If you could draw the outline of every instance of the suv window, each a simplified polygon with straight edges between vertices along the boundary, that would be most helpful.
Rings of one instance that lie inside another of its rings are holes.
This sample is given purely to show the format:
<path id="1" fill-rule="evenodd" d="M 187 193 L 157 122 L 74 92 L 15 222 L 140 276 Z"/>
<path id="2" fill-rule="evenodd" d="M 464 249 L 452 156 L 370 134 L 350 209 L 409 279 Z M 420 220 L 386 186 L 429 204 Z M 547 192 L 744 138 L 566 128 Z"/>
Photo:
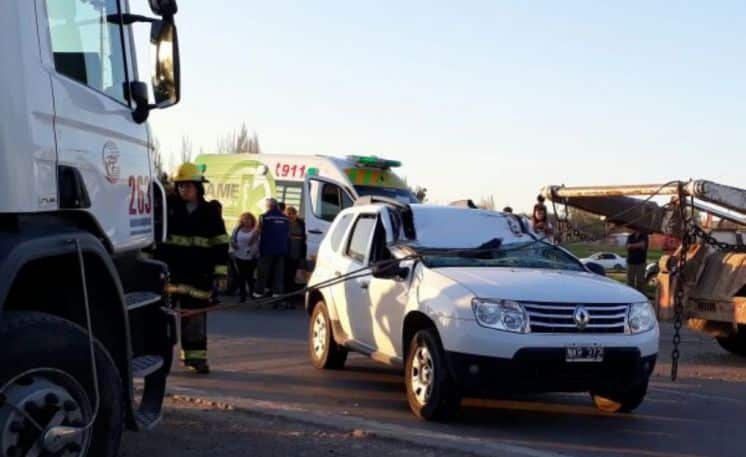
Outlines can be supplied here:
<path id="1" fill-rule="evenodd" d="M 345 233 L 350 224 L 352 220 L 352 214 L 345 214 L 340 220 L 337 224 L 334 230 L 331 234 L 331 247 L 335 252 L 339 252 L 339 248 Z"/>
<path id="2" fill-rule="evenodd" d="M 346 255 L 361 264 L 364 262 L 366 255 L 368 251 L 373 232 L 376 226 L 377 219 L 375 215 L 366 215 L 364 214 L 359 217 L 356 222 L 347 248 Z"/>
<path id="3" fill-rule="evenodd" d="M 123 47 L 121 26 L 107 22 L 107 15 L 119 15 L 118 0 L 104 0 L 93 2 L 85 0 L 47 0 L 47 10 L 52 49 L 56 71 L 109 96 L 123 103 L 128 103 L 124 93 L 126 80 L 125 55 Z"/>
<path id="4" fill-rule="evenodd" d="M 348 194 L 339 186 L 333 184 L 315 180 L 311 180 L 310 184 L 311 200 L 313 208 L 312 209 L 314 215 L 326 221 L 333 221 L 336 216 L 344 209 L 352 206 L 352 201 Z"/>

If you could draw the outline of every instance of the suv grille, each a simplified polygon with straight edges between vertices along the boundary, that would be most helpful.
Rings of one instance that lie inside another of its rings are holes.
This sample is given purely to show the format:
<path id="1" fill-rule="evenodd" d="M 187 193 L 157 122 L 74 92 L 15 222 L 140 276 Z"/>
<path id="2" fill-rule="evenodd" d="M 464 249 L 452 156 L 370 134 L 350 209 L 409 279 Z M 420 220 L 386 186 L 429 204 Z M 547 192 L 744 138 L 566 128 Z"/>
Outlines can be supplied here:
<path id="1" fill-rule="evenodd" d="M 625 333 L 627 322 L 628 304 L 599 304 L 539 303 L 522 303 L 529 317 L 531 333 Z M 584 327 L 576 322 L 576 312 L 581 306 L 587 313 L 587 323 Z"/>

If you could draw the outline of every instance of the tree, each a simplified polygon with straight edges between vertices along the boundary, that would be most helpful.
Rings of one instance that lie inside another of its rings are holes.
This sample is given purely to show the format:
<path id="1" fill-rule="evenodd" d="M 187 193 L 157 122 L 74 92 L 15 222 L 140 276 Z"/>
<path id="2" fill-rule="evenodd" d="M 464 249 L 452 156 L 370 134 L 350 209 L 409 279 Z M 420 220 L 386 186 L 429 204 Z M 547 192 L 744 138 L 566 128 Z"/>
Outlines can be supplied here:
<path id="1" fill-rule="evenodd" d="M 480 202 L 477 206 L 482 209 L 495 211 L 494 210 L 496 209 L 493 195 L 489 195 L 489 196 L 481 198 Z"/>
<path id="2" fill-rule="evenodd" d="M 223 154 L 233 154 L 240 153 L 257 154 L 261 153 L 258 136 L 254 131 L 253 136 L 249 136 L 248 128 L 244 122 L 238 130 L 226 134 L 219 138 L 217 142 L 217 152 Z"/>
<path id="3" fill-rule="evenodd" d="M 160 142 L 157 138 L 153 138 L 150 150 L 151 154 L 151 160 L 155 171 L 157 176 L 161 176 L 164 172 L 163 167 L 163 159 L 161 147 Z"/>
<path id="4" fill-rule="evenodd" d="M 416 195 L 417 200 L 423 203 L 427 201 L 427 188 L 421 187 L 422 186 L 417 186 L 414 191 L 415 197 Z"/>
<path id="5" fill-rule="evenodd" d="M 568 210 L 568 221 L 570 225 L 570 231 L 577 232 L 575 235 L 582 238 L 600 239 L 604 237 L 606 232 L 606 223 L 600 216 L 575 208 L 570 207 Z"/>
<path id="6" fill-rule="evenodd" d="M 181 163 L 191 162 L 193 155 L 193 145 L 191 140 L 188 135 L 184 134 L 181 139 L 181 146 L 180 153 Z"/>

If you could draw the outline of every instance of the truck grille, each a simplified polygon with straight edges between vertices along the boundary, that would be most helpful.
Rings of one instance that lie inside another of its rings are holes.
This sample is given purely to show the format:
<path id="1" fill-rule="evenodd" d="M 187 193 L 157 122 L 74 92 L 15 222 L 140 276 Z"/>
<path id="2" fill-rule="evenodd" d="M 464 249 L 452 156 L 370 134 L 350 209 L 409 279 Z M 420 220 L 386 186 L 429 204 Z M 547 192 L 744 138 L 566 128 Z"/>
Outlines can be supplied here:
<path id="1" fill-rule="evenodd" d="M 599 304 L 539 303 L 521 303 L 529 316 L 531 333 L 611 333 L 616 334 L 625 333 L 627 324 L 627 315 L 629 304 Z M 582 306 L 587 313 L 588 320 L 585 326 L 578 325 L 575 318 L 576 310 Z"/>

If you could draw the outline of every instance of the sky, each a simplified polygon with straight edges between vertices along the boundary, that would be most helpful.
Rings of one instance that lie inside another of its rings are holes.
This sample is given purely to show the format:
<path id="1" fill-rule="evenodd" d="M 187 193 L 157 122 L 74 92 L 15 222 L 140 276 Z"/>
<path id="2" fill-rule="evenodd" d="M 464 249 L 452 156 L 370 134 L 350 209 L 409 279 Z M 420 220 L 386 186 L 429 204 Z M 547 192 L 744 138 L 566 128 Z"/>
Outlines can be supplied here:
<path id="1" fill-rule="evenodd" d="M 665 182 L 674 179 L 704 178 L 746 188 L 746 76 L 746 1 L 622 1 L 384 1 L 366 2 L 181 0 L 178 16 L 182 69 L 182 101 L 178 106 L 151 114 L 153 131 L 165 150 L 173 153 L 168 164 L 175 166 L 181 137 L 188 134 L 196 152 L 214 150 L 218 137 L 244 124 L 258 135 L 263 152 L 336 155 L 373 154 L 403 161 L 400 172 L 411 185 L 427 187 L 430 200 L 443 203 L 458 199 L 493 197 L 496 205 L 527 210 L 542 187 L 551 184 L 583 185 Z"/>

